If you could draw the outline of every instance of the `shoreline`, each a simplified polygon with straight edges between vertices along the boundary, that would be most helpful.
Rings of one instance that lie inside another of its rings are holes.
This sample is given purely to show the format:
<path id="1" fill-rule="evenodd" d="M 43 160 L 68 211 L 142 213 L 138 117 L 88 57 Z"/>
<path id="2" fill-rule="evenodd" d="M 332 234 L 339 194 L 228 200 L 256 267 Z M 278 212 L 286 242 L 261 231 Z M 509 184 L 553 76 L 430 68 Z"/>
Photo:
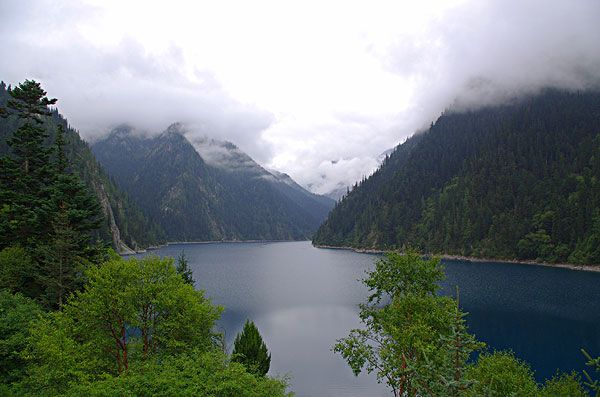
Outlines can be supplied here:
<path id="1" fill-rule="evenodd" d="M 530 260 L 504 259 L 467 256 L 459 255 L 443 254 L 435 255 L 433 256 L 438 256 L 443 260 L 457 260 L 473 262 L 488 263 L 496 263 L 517 264 L 549 267 L 560 268 L 577 271 L 600 272 L 600 265 L 585 265 L 565 263 L 556 263 L 538 262 Z M 314 245 L 316 248 L 329 249 L 348 250 L 359 253 L 376 254 L 382 254 L 395 250 L 386 250 L 361 248 L 338 246 L 318 245 Z"/>
<path id="2" fill-rule="evenodd" d="M 240 244 L 249 243 L 262 243 L 285 242 L 295 242 L 306 241 L 310 242 L 312 240 L 206 240 L 204 241 L 169 241 L 165 243 L 154 246 L 150 246 L 146 248 L 137 250 L 132 250 L 132 253 L 120 253 L 120 255 L 133 255 L 155 250 L 172 245 L 212 244 L 231 243 L 242 243 Z"/>

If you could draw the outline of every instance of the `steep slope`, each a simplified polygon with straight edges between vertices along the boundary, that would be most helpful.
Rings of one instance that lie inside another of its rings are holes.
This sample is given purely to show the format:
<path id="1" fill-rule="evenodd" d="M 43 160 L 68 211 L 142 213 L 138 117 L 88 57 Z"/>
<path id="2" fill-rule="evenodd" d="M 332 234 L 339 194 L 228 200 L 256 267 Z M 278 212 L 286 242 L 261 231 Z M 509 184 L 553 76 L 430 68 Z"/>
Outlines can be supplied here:
<path id="1" fill-rule="evenodd" d="M 83 141 L 76 130 L 68 126 L 67 121 L 55 109 L 45 124 L 49 135 L 47 144 L 52 145 L 57 124 L 62 124 L 65 129 L 66 153 L 74 172 L 80 177 L 91 190 L 95 192 L 105 216 L 105 221 L 98 233 L 97 237 L 107 242 L 111 242 L 114 248 L 121 252 L 131 252 L 130 248 L 136 249 L 158 244 L 163 241 L 163 234 L 160 229 L 151 225 L 145 216 L 111 180 L 99 165 L 86 142 Z M 0 155 L 5 155 L 10 151 L 6 141 L 19 126 L 18 121 L 13 117 L 6 118 L 0 118 Z M 0 83 L 0 107 L 4 107 L 9 97 L 8 89 L 4 83 Z"/>
<path id="2" fill-rule="evenodd" d="M 578 263 L 600 263 L 600 93 L 569 93 L 547 90 L 534 97 L 524 98 L 512 104 L 459 113 L 447 113 L 441 116 L 429 130 L 413 137 L 398 147 L 376 173 L 358 185 L 334 209 L 314 237 L 314 244 L 373 248 L 399 248 L 409 245 L 431 252 L 502 258 L 536 259 L 547 261 L 568 261 Z"/>
<path id="3" fill-rule="evenodd" d="M 184 135 L 185 129 L 181 124 L 174 124 L 157 137 L 149 138 L 136 133 L 131 127 L 123 126 L 116 129 L 106 138 L 95 143 L 92 148 L 98 159 L 112 176 L 149 215 L 153 221 L 161 225 L 170 240 L 185 241 L 271 239 L 279 240 L 308 238 L 325 218 L 334 201 L 306 192 L 288 177 L 276 176 L 261 167 L 231 143 L 205 139 L 195 140 L 192 145 Z"/>

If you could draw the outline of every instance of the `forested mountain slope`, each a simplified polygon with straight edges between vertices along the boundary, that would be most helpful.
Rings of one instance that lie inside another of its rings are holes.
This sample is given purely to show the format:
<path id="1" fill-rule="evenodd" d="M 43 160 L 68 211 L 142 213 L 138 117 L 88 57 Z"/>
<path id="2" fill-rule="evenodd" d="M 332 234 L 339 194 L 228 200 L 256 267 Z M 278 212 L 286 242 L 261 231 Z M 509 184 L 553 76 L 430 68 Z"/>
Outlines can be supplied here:
<path id="1" fill-rule="evenodd" d="M 68 126 L 67 121 L 55 109 L 49 117 L 51 122 L 45 123 L 47 129 L 53 129 L 49 132 L 48 145 L 54 145 L 55 129 L 58 124 L 63 125 L 65 132 L 65 152 L 73 170 L 96 195 L 101 206 L 105 219 L 98 233 L 98 237 L 113 244 L 118 251 L 126 251 L 130 248 L 135 249 L 158 244 L 164 240 L 163 233 L 160 228 L 150 224 L 145 216 L 114 183 L 109 178 L 95 159 L 87 143 L 83 141 L 76 130 Z M 0 155 L 7 154 L 9 149 L 6 142 L 12 135 L 19 125 L 19 121 L 14 117 L 0 118 Z M 4 83 L 0 83 L 0 108 L 5 107 L 9 97 L 9 91 Z"/>
<path id="2" fill-rule="evenodd" d="M 185 130 L 181 124 L 173 124 L 166 131 L 155 137 L 144 137 L 127 126 L 119 126 L 106 138 L 95 143 L 92 148 L 99 161 L 116 180 L 152 219 L 165 230 L 168 239 L 172 241 L 235 240 L 271 239 L 280 240 L 309 238 L 324 219 L 333 205 L 333 201 L 310 193 L 291 181 L 290 177 L 277 176 L 265 170 L 231 143 L 204 139 L 191 142 L 184 136 Z"/>
<path id="3" fill-rule="evenodd" d="M 457 113 L 447 111 L 425 132 L 414 136 L 396 149 L 377 172 L 354 188 L 334 209 L 314 237 L 314 244 L 368 248 L 400 248 L 411 245 L 425 252 L 454 254 L 509 259 L 513 258 L 600 264 L 600 93 L 573 93 L 546 90 L 538 95 L 517 100 L 510 104 Z"/>

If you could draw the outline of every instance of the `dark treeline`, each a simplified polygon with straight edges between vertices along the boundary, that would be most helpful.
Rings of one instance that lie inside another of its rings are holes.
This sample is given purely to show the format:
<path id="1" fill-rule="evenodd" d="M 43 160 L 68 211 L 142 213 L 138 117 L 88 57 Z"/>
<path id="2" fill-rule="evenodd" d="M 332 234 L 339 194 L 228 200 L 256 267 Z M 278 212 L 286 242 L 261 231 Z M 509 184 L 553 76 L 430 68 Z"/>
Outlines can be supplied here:
<path id="1" fill-rule="evenodd" d="M 164 234 L 159 226 L 151 224 L 146 217 L 116 185 L 103 170 L 99 165 L 86 142 L 81 139 L 77 131 L 69 126 L 66 120 L 60 115 L 56 109 L 48 109 L 47 114 L 40 115 L 40 119 L 45 121 L 37 126 L 42 129 L 44 137 L 42 143 L 44 148 L 53 148 L 56 144 L 56 130 L 62 126 L 64 140 L 63 149 L 67 162 L 66 171 L 78 176 L 81 180 L 96 197 L 101 207 L 103 218 L 99 228 L 93 231 L 95 237 L 103 241 L 112 243 L 116 249 L 120 249 L 121 242 L 134 249 L 158 244 L 164 241 Z M 9 113 L 8 117 L 0 118 L 0 156 L 13 156 L 14 154 L 8 143 L 20 126 L 24 123 L 23 119 Z M 5 108 L 10 100 L 12 89 L 1 82 L 0 87 L 0 108 Z M 48 154 L 53 160 L 57 154 L 53 152 Z"/>
<path id="2" fill-rule="evenodd" d="M 511 104 L 458 113 L 445 112 L 426 132 L 414 136 L 397 148 L 374 175 L 358 184 L 336 207 L 314 237 L 314 244 L 373 248 L 399 248 L 411 246 L 427 252 L 510 259 L 520 259 L 587 264 L 600 264 L 600 110 L 600 93 L 571 93 L 547 90 L 536 96 L 521 99 Z"/>

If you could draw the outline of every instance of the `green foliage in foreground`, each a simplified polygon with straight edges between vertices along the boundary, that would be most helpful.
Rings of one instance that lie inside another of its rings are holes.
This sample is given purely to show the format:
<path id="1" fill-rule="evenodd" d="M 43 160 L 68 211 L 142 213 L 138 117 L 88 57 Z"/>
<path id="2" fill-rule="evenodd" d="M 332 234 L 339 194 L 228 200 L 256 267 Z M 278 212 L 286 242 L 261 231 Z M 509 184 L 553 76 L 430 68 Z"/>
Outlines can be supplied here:
<path id="1" fill-rule="evenodd" d="M 13 294 L 5 289 L 0 292 L 0 384 L 8 384 L 19 379 L 25 367 L 25 361 L 21 353 L 24 351 L 27 346 L 28 331 L 31 323 L 35 320 L 42 314 L 42 310 L 36 303 L 20 294 Z"/>
<path id="2" fill-rule="evenodd" d="M 247 320 L 242 331 L 236 337 L 234 343 L 234 349 L 232 355 L 233 361 L 243 364 L 249 372 L 262 376 L 266 375 L 269 369 L 271 360 L 271 356 L 255 324 L 251 321 Z"/>
<path id="3" fill-rule="evenodd" d="M 352 330 L 347 338 L 339 339 L 332 349 L 343 357 L 356 375 L 363 371 L 376 373 L 378 381 L 386 384 L 396 396 L 409 397 L 426 396 L 513 397 L 578 397 L 587 395 L 577 375 L 558 374 L 543 385 L 538 385 L 529 366 L 516 358 L 509 352 L 481 353 L 474 364 L 468 361 L 474 351 L 481 350 L 484 346 L 468 333 L 464 318 L 466 314 L 459 310 L 458 299 L 437 295 L 438 285 L 444 274 L 438 259 L 422 259 L 415 251 L 404 254 L 390 253 L 376 263 L 375 270 L 367 273 L 367 278 L 363 282 L 372 292 L 367 303 L 360 306 L 360 318 L 365 328 Z M 591 366 L 600 367 L 599 361 L 589 358 Z"/>
<path id="4" fill-rule="evenodd" d="M 345 358 L 356 375 L 365 369 L 368 373 L 376 372 L 379 382 L 385 382 L 397 396 L 436 395 L 458 395 L 471 384 L 464 374 L 469 355 L 482 347 L 466 330 L 464 323 L 464 314 L 459 311 L 456 301 L 451 298 L 437 295 L 438 283 L 444 275 L 438 259 L 424 260 L 416 253 L 410 252 L 404 256 L 393 252 L 377 262 L 375 268 L 363 282 L 372 292 L 369 303 L 361 305 L 360 318 L 366 328 L 352 330 L 349 336 L 339 340 L 333 349 Z M 390 299 L 390 303 L 381 306 L 382 298 Z"/>
<path id="5" fill-rule="evenodd" d="M 27 298 L 5 291 L 0 294 L 0 319 L 6 324 L 0 327 L 0 359 L 4 384 L 0 389 L 0 394 L 25 396 L 88 395 L 106 396 L 141 395 L 262 396 L 285 396 L 286 381 L 253 375 L 238 363 L 230 363 L 228 358 L 221 350 L 220 337 L 212 331 L 221 311 L 220 307 L 212 305 L 204 296 L 202 291 L 196 291 L 177 273 L 172 259 L 148 256 L 141 259 L 132 258 L 127 261 L 117 256 L 98 267 L 92 267 L 86 271 L 87 282 L 83 290 L 73 295 L 60 311 L 50 312 L 42 316 L 39 308 Z"/>
<path id="6" fill-rule="evenodd" d="M 533 377 L 533 373 L 527 364 L 517 359 L 510 352 L 498 352 L 491 354 L 483 354 L 478 357 L 477 364 L 468 369 L 467 376 L 476 380 L 473 386 L 466 395 L 470 396 L 477 397 L 483 396 L 496 397 L 514 396 L 531 397 L 537 396 L 538 391 L 538 387 Z"/>
<path id="7" fill-rule="evenodd" d="M 145 363 L 134 367 L 126 374 L 116 377 L 112 376 L 97 382 L 80 386 L 75 386 L 67 392 L 67 396 L 95 396 L 99 397 L 136 396 L 188 396 L 219 397 L 270 397 L 289 396 L 286 392 L 286 383 L 282 381 L 250 374 L 243 365 L 233 362 L 229 362 L 225 354 L 218 351 L 204 352 L 192 351 L 194 352 L 168 357 L 160 362 L 154 361 Z"/>

